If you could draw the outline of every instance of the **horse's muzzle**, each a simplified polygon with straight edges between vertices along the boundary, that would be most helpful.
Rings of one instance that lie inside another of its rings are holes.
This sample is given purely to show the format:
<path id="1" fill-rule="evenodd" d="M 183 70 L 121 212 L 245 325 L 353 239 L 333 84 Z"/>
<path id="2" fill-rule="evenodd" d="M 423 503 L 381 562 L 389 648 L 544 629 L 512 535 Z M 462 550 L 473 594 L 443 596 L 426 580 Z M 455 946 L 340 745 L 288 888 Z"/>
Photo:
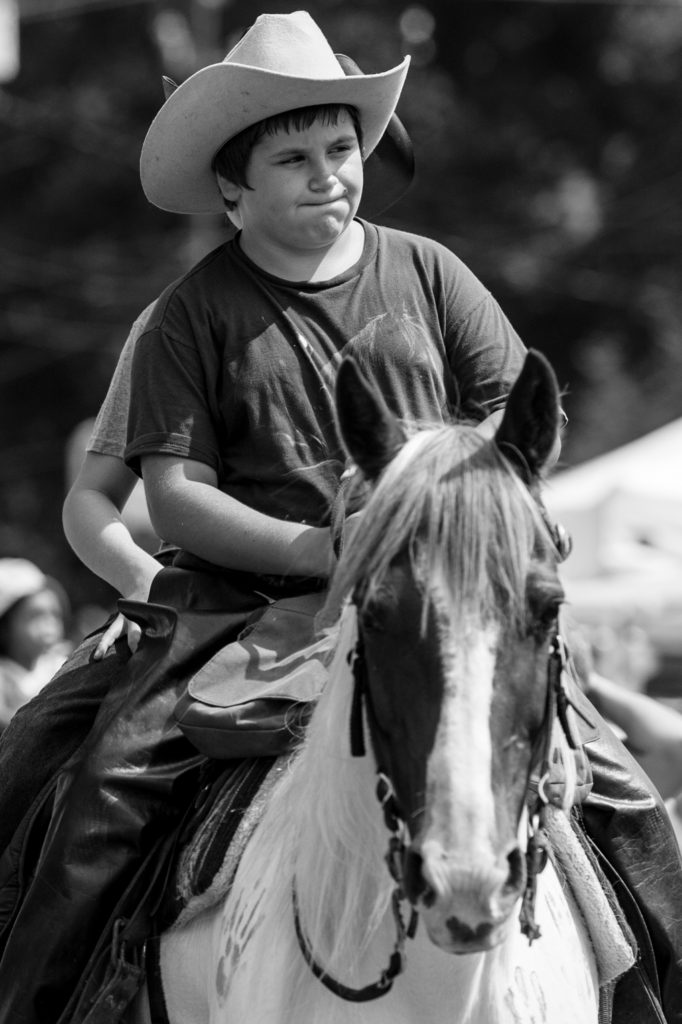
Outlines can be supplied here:
<path id="1" fill-rule="evenodd" d="M 418 906 L 431 940 L 444 951 L 461 954 L 490 950 L 504 939 L 509 918 L 524 889 L 526 879 L 525 856 L 516 843 L 500 858 L 487 864 L 464 864 L 436 848 L 424 849 L 419 852 L 412 847 L 405 856 L 404 883 L 406 894 L 412 903 Z"/>

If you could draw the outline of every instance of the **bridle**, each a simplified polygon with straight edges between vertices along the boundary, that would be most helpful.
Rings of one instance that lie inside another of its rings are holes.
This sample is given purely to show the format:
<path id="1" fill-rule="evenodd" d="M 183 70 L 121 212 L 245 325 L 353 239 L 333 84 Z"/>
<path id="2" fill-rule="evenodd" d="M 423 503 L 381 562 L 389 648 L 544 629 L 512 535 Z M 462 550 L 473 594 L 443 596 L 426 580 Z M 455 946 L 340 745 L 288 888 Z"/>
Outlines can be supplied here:
<path id="1" fill-rule="evenodd" d="M 378 771 L 376 792 L 384 814 L 384 820 L 389 833 L 389 847 L 385 858 L 391 876 L 395 884 L 391 897 L 391 905 L 396 933 L 395 943 L 387 965 L 376 981 L 360 988 L 353 988 L 342 983 L 325 971 L 316 958 L 302 928 L 295 884 L 292 891 L 295 930 L 299 946 L 305 959 L 313 974 L 335 995 L 347 1001 L 356 1002 L 367 1002 L 383 996 L 389 992 L 396 977 L 403 972 L 405 964 L 405 940 L 415 938 L 418 922 L 418 912 L 413 906 L 406 926 L 403 914 L 403 904 L 406 900 L 403 883 L 402 863 L 406 846 L 405 839 L 407 832 L 405 823 L 397 813 L 397 805 L 392 785 L 384 773 Z"/>
<path id="2" fill-rule="evenodd" d="M 577 751 L 582 746 L 574 711 L 564 685 L 564 676 L 568 661 L 568 648 L 556 626 L 549 640 L 545 711 L 530 763 L 539 766 L 539 782 L 529 785 L 529 834 L 526 852 L 526 882 L 519 915 L 521 931 L 531 943 L 541 935 L 535 920 L 537 878 L 547 864 L 549 843 L 546 827 L 547 805 L 553 801 L 547 792 L 552 760 L 554 721 L 558 719 L 571 751 Z M 377 765 L 376 795 L 381 806 L 389 838 L 388 848 L 385 858 L 394 886 L 391 902 L 396 932 L 396 940 L 387 966 L 376 981 L 360 988 L 347 986 L 329 974 L 316 958 L 302 925 L 295 881 L 291 887 L 295 930 L 301 952 L 312 973 L 335 995 L 347 1001 L 358 1002 L 371 1001 L 388 993 L 395 979 L 405 968 L 405 942 L 416 934 L 419 912 L 411 905 L 409 921 L 405 926 L 402 907 L 406 900 L 403 868 L 407 847 L 408 828 L 399 807 L 392 781 L 381 765 Z M 362 638 L 359 634 L 354 650 L 349 651 L 348 659 L 353 675 L 353 694 L 350 716 L 350 746 L 352 757 L 363 757 L 366 753 L 364 709 L 370 707 Z M 547 523 L 560 560 L 566 559 L 571 547 L 570 537 L 560 525 Z"/>
<path id="3" fill-rule="evenodd" d="M 536 787 L 531 781 L 528 804 L 529 820 L 529 833 L 526 850 L 526 883 L 519 915 L 521 931 L 531 943 L 541 936 L 540 930 L 535 920 L 535 904 L 537 885 L 537 877 L 544 869 L 547 863 L 549 843 L 546 827 L 547 807 L 553 801 L 547 793 L 552 761 L 554 720 L 558 719 L 571 751 L 577 751 L 582 745 L 573 710 L 563 682 L 568 660 L 568 651 L 565 641 L 559 632 L 555 631 L 550 639 L 547 674 L 546 703 L 543 723 L 536 742 L 536 753 L 531 759 L 531 763 L 539 764 L 539 776 Z"/>

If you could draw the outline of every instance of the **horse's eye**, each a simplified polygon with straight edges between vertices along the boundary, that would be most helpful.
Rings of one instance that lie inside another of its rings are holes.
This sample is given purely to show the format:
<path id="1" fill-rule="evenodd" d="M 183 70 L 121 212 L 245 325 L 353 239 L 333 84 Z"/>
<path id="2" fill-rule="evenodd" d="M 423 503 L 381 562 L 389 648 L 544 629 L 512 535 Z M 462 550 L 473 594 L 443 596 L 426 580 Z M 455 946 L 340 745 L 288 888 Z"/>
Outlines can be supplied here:
<path id="1" fill-rule="evenodd" d="M 360 609 L 359 614 L 361 626 L 365 631 L 378 632 L 385 632 L 389 621 L 389 606 L 385 598 L 385 594 L 377 593 L 368 597 Z"/>
<path id="2" fill-rule="evenodd" d="M 546 598 L 539 600 L 530 600 L 528 632 L 541 641 L 546 637 L 549 632 L 555 628 L 563 599 L 557 596 L 550 599 Z"/>
<path id="3" fill-rule="evenodd" d="M 361 614 L 361 622 L 364 630 L 372 632 L 381 632 L 385 631 L 385 618 L 379 605 L 375 604 L 370 604 L 364 608 Z"/>
<path id="4" fill-rule="evenodd" d="M 556 598 L 545 607 L 539 617 L 539 619 L 543 626 L 550 629 L 557 621 L 562 601 Z"/>
<path id="5" fill-rule="evenodd" d="M 573 545 L 572 537 L 561 523 L 555 523 L 553 530 L 554 540 L 559 560 L 563 562 L 568 558 L 572 551 Z"/>

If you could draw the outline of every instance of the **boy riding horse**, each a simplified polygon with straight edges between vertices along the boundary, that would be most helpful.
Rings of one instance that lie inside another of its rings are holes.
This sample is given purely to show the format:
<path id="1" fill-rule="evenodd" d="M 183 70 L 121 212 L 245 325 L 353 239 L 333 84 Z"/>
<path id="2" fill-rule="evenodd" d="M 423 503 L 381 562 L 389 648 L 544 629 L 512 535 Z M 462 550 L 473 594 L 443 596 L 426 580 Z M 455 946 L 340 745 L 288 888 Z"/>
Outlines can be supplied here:
<path id="1" fill-rule="evenodd" d="M 192 799 L 202 758 L 178 729 L 172 713 L 191 676 L 278 598 L 325 591 L 334 562 L 330 521 L 346 457 L 334 417 L 334 378 L 342 356 L 352 353 L 364 374 L 379 385 L 391 410 L 405 421 L 445 422 L 463 416 L 492 434 L 526 350 L 494 299 L 457 257 L 434 241 L 370 223 L 356 216 L 363 189 L 363 162 L 378 144 L 396 107 L 410 61 L 378 74 L 348 77 L 309 14 L 262 15 L 224 60 L 194 74 L 169 97 L 149 129 L 142 151 L 141 178 L 149 201 L 163 209 L 186 214 L 228 211 L 239 232 L 166 289 L 150 313 L 135 351 L 126 461 L 142 477 L 157 534 L 179 549 L 171 564 L 154 576 L 147 602 L 122 602 L 122 610 L 142 626 L 141 644 L 105 698 L 82 752 L 64 774 L 40 864 L 13 927 L 0 968 L 0 1024 L 53 1024 L 72 1020 L 67 1007 L 94 945 L 126 886 L 160 834 L 171 831 Z M 620 771 L 616 757 L 596 756 L 593 832 L 650 905 L 659 893 L 639 826 L 654 822 L 657 843 L 668 842 L 664 816 L 647 787 Z M 682 932 L 659 903 L 652 914 L 668 1019 L 682 1021 Z M 682 896 L 678 861 L 670 857 L 665 894 Z"/>

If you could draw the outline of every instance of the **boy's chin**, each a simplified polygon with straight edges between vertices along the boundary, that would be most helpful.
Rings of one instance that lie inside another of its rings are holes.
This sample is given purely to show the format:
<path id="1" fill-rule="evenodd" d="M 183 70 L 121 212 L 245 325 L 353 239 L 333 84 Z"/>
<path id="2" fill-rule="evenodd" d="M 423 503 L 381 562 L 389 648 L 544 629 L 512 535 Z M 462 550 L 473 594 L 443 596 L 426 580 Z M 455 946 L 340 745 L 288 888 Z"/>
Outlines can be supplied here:
<path id="1" fill-rule="evenodd" d="M 303 233 L 310 244 L 314 246 L 323 246 L 332 245 L 341 240 L 351 225 L 353 218 L 347 213 L 343 216 L 335 216 L 330 213 L 317 219 L 316 223 L 311 224 L 308 230 Z"/>

